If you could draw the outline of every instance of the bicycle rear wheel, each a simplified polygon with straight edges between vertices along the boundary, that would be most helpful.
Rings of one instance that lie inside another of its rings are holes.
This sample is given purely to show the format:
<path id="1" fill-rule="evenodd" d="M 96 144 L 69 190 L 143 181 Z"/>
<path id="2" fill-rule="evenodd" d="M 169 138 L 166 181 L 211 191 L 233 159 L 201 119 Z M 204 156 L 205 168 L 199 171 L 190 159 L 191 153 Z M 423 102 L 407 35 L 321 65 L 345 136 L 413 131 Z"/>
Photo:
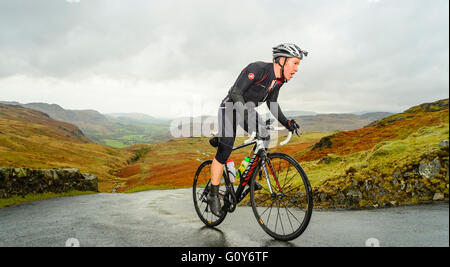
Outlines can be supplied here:
<path id="1" fill-rule="evenodd" d="M 252 178 L 251 183 L 250 195 L 253 212 L 259 224 L 269 235 L 278 240 L 287 241 L 295 239 L 302 234 L 307 227 L 311 217 L 313 208 L 313 200 L 311 186 L 305 173 L 299 163 L 291 157 L 282 153 L 271 153 L 267 155 L 266 166 L 269 179 L 266 179 L 265 171 L 261 171 L 261 165 L 258 166 Z M 259 183 L 263 188 L 260 190 L 255 190 L 255 183 L 259 172 Z M 272 189 L 272 193 L 270 192 L 269 183 Z"/>
<path id="2" fill-rule="evenodd" d="M 207 226 L 212 227 L 219 225 L 225 218 L 227 211 L 222 209 L 222 216 L 219 217 L 213 214 L 210 209 L 207 201 L 207 197 L 210 190 L 210 186 L 211 168 L 212 160 L 207 160 L 202 163 L 198 168 L 194 178 L 193 187 L 193 194 L 194 206 L 197 213 L 202 222 Z M 222 207 L 225 205 L 223 200 L 226 193 L 226 188 L 223 177 L 219 189 L 219 197 Z"/>

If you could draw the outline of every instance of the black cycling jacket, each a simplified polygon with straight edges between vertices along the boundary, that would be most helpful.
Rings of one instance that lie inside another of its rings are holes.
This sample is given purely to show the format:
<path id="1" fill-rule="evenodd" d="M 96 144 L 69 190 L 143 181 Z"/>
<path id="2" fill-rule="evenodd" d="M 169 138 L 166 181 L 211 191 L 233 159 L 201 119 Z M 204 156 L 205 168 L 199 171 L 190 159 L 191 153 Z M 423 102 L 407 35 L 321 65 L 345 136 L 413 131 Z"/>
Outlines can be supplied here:
<path id="1" fill-rule="evenodd" d="M 242 71 L 234 84 L 229 91 L 227 96 L 223 99 L 222 103 L 227 102 L 231 102 L 235 103 L 240 102 L 244 104 L 252 101 L 256 108 L 260 103 L 265 102 L 271 112 L 283 126 L 288 127 L 288 121 L 282 112 L 280 107 L 277 101 L 279 92 L 281 87 L 286 81 L 277 80 L 273 68 L 273 63 L 262 62 L 258 61 L 250 64 L 245 68 Z M 270 108 L 271 101 L 273 106 L 277 109 L 278 115 Z M 268 90 L 273 80 L 276 80 L 270 92 Z M 247 122 L 247 116 L 245 116 L 245 122 Z"/>

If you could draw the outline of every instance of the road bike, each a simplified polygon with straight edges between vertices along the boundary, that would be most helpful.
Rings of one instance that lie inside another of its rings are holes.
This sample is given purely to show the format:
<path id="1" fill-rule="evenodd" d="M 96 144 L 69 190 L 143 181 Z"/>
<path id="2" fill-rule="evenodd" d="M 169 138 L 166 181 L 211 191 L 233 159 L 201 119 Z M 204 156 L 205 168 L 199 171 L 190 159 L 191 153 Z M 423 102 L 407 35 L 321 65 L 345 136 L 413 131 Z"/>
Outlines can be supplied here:
<path id="1" fill-rule="evenodd" d="M 269 153 L 264 146 L 264 140 L 255 139 L 255 132 L 243 144 L 233 148 L 234 151 L 254 144 L 247 168 L 240 176 L 237 188 L 230 180 L 231 171 L 225 166 L 219 189 L 219 197 L 222 208 L 222 216 L 215 216 L 209 208 L 207 197 L 210 190 L 211 165 L 213 160 L 207 160 L 201 163 L 195 174 L 193 185 L 193 196 L 195 209 L 202 222 L 209 227 L 214 227 L 222 223 L 228 213 L 233 213 L 238 205 L 251 205 L 254 214 L 258 223 L 266 233 L 277 240 L 286 241 L 293 240 L 302 234 L 308 226 L 313 210 L 313 201 L 312 190 L 306 174 L 300 164 L 292 157 L 283 153 Z M 280 145 L 288 143 L 292 136 L 292 131 L 285 140 Z M 286 129 L 269 126 L 270 130 L 281 130 Z M 250 198 L 246 197 L 250 192 Z"/>

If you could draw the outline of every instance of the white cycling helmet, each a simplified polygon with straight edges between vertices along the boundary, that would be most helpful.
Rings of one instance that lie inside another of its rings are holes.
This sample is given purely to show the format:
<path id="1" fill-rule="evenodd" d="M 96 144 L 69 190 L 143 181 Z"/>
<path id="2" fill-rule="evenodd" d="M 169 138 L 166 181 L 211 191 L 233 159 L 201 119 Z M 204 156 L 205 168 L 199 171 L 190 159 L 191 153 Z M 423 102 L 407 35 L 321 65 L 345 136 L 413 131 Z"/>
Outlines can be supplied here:
<path id="1" fill-rule="evenodd" d="M 309 52 L 301 50 L 297 45 L 290 43 L 285 43 L 279 45 L 275 47 L 273 47 L 273 56 L 274 60 L 275 60 L 280 57 L 296 57 L 300 59 L 303 59 L 303 55 L 307 57 L 308 53 Z"/>
<path id="2" fill-rule="evenodd" d="M 306 51 L 301 50 L 297 45 L 290 43 L 285 43 L 279 45 L 275 47 L 273 47 L 273 58 L 274 62 L 278 64 L 281 68 L 281 75 L 283 82 L 287 82 L 284 75 L 284 67 L 286 63 L 287 60 L 284 61 L 283 65 L 281 65 L 279 59 L 282 57 L 290 58 L 293 57 L 299 58 L 301 61 L 303 58 L 303 56 L 308 56 L 308 52 Z"/>

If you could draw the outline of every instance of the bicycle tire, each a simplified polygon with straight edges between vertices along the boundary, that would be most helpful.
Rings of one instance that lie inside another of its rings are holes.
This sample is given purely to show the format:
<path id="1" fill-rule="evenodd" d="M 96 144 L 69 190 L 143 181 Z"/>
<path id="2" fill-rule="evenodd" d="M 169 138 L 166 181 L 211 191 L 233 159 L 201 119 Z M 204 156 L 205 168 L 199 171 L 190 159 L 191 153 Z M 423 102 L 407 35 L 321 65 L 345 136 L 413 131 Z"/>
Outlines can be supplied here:
<path id="1" fill-rule="evenodd" d="M 252 176 L 250 188 L 250 198 L 252 209 L 258 223 L 266 233 L 277 240 L 284 241 L 290 241 L 300 236 L 306 229 L 309 223 L 313 209 L 313 201 L 312 190 L 306 174 L 300 164 L 290 156 L 283 153 L 269 153 L 267 156 L 268 160 L 272 165 L 273 170 L 278 179 L 273 179 L 274 175 L 270 172 L 268 164 L 266 164 L 273 190 L 277 196 L 273 195 L 265 186 L 267 184 L 264 172 L 260 173 L 261 166 L 260 163 Z M 256 192 L 255 187 L 256 178 L 258 174 L 263 176 L 260 183 L 264 188 Z M 277 206 L 276 222 L 270 221 L 273 206 L 276 202 Z M 286 228 L 291 227 L 292 231 L 287 233 L 283 225 L 283 218 L 288 221 Z M 281 231 L 277 231 L 278 221 L 281 225 Z M 281 180 L 282 172 L 286 173 L 284 180 Z M 267 220 L 263 214 L 269 210 Z M 296 214 L 303 215 L 299 221 Z M 296 173 L 289 173 L 291 169 L 296 171 Z M 280 203 L 282 209 L 280 214 Z M 279 162 L 275 161 L 279 158 Z M 268 201 L 272 203 L 264 203 Z"/>
<path id="2" fill-rule="evenodd" d="M 219 217 L 215 215 L 209 210 L 209 206 L 206 199 L 208 192 L 208 188 L 210 184 L 210 179 L 211 175 L 210 170 L 210 165 L 212 164 L 212 160 L 208 160 L 201 163 L 196 172 L 193 183 L 193 196 L 194 206 L 197 214 L 201 220 L 205 225 L 209 227 L 213 227 L 217 226 L 222 223 L 225 218 L 227 214 L 227 210 L 222 210 L 222 216 Z M 226 187 L 222 182 L 219 188 L 219 198 L 221 198 L 222 205 L 223 207 L 223 197 L 226 192 Z M 209 171 L 207 170 L 209 166 Z"/>

